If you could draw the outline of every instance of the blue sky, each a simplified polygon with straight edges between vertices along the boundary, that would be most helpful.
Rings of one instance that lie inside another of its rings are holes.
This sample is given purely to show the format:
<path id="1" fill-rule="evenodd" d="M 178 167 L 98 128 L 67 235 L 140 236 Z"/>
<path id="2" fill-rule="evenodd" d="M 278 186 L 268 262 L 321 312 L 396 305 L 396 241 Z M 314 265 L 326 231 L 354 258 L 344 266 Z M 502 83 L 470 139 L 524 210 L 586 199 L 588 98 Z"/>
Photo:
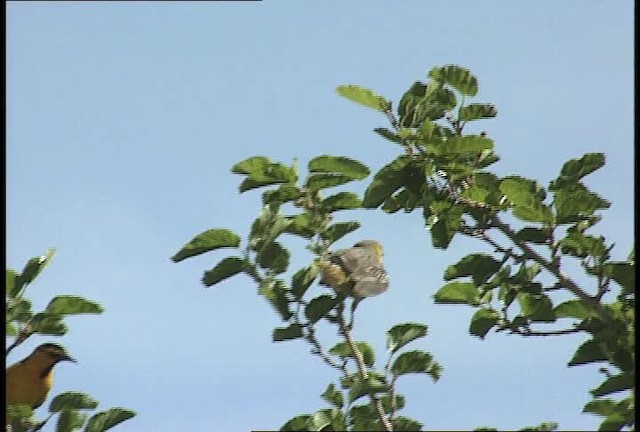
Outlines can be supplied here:
<path id="1" fill-rule="evenodd" d="M 606 153 L 607 166 L 589 177 L 588 185 L 613 203 L 596 231 L 616 243 L 614 258 L 627 257 L 633 239 L 633 5 L 632 1 L 442 2 L 410 0 L 399 2 L 375 0 L 310 2 L 289 0 L 256 2 L 8 2 L 7 7 L 7 266 L 19 270 L 27 259 L 55 246 L 58 255 L 29 291 L 37 309 L 57 294 L 78 294 L 104 304 L 104 315 L 69 318 L 71 330 L 61 341 L 80 362 L 60 365 L 53 393 L 82 389 L 101 401 L 100 409 L 119 405 L 139 412 L 117 431 L 229 430 L 276 429 L 292 416 L 325 407 L 319 396 L 335 375 L 300 342 L 272 344 L 270 331 L 281 323 L 246 276 L 206 290 L 200 283 L 201 274 L 226 255 L 220 251 L 175 264 L 168 259 L 195 234 L 213 227 L 229 227 L 243 236 L 259 210 L 259 193 L 237 194 L 239 179 L 228 171 L 234 163 L 258 153 L 289 164 L 296 157 L 302 165 L 319 154 L 343 155 L 361 160 L 375 172 L 399 151 L 371 131 L 386 124 L 382 116 L 338 97 L 334 89 L 341 84 L 360 84 L 396 101 L 414 80 L 423 80 L 431 67 L 451 63 L 468 67 L 480 80 L 479 102 L 494 102 L 500 115 L 480 126 L 493 140 L 502 159 L 495 167 L 500 176 L 515 173 L 549 182 L 567 159 L 596 151 Z M 399 322 L 418 321 L 429 325 L 430 335 L 414 347 L 429 350 L 444 367 L 443 378 L 436 384 L 421 376 L 409 377 L 398 384 L 408 401 L 405 414 L 424 422 L 426 429 L 469 429 L 485 425 L 511 429 L 556 420 L 562 429 L 594 429 L 600 419 L 580 413 L 590 390 L 601 381 L 596 367 L 566 368 L 566 364 L 583 336 L 535 340 L 492 334 L 484 342 L 467 335 L 472 308 L 434 305 L 431 297 L 441 285 L 444 268 L 479 245 L 457 238 L 448 251 L 433 250 L 419 214 L 390 216 L 365 210 L 342 216 L 360 219 L 364 227 L 338 244 L 343 247 L 363 238 L 381 239 L 392 284 L 389 292 L 361 304 L 355 338 L 369 341 L 383 358 L 386 329 Z M 48 339 L 35 338 L 14 351 L 8 362 L 17 360 Z M 302 266 L 311 258 L 294 239 L 286 245 L 297 251 L 293 264 Z"/>

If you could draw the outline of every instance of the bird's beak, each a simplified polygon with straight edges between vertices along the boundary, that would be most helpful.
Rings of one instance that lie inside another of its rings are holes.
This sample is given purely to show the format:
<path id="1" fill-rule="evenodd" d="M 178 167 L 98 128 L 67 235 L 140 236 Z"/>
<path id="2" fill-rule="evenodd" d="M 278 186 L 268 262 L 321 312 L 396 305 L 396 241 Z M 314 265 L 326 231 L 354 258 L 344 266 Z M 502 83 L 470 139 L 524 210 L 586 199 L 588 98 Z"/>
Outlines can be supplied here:
<path id="1" fill-rule="evenodd" d="M 64 355 L 60 357 L 58 361 L 67 361 L 75 363 L 77 363 L 77 360 L 72 357 L 68 355 Z"/>

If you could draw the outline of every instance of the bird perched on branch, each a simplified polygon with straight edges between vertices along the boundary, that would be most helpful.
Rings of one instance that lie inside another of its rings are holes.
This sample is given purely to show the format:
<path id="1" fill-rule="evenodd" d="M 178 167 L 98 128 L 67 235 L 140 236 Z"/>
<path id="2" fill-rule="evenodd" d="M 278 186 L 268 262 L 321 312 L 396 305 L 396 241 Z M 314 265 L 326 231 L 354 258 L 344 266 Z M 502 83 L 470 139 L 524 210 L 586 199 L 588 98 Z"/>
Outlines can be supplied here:
<path id="1" fill-rule="evenodd" d="M 59 362 L 64 361 L 77 362 L 66 351 L 62 346 L 51 343 L 47 343 L 39 346 L 33 351 L 33 353 L 21 361 L 7 368 L 6 373 L 6 398 L 7 405 L 28 405 L 34 409 L 43 404 L 53 384 L 53 367 Z"/>
<path id="2" fill-rule="evenodd" d="M 337 293 L 352 297 L 358 302 L 363 298 L 377 295 L 387 290 L 389 285 L 389 277 L 383 266 L 383 248 L 379 242 L 372 240 L 366 240 L 356 243 L 352 248 L 340 250 L 331 253 L 319 262 L 322 274 L 320 284 L 333 287 Z"/>

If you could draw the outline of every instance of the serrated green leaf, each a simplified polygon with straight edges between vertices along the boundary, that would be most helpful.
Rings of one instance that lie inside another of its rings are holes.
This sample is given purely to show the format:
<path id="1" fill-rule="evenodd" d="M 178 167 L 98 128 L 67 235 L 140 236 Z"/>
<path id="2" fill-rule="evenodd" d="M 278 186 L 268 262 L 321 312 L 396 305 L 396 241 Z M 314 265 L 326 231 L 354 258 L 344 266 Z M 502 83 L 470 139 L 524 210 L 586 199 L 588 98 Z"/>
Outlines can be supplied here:
<path id="1" fill-rule="evenodd" d="M 530 242 L 536 244 L 547 244 L 550 240 L 550 236 L 551 232 L 549 228 L 545 228 L 525 227 L 518 231 L 515 236 L 516 240 L 526 242 Z"/>
<path id="2" fill-rule="evenodd" d="M 303 196 L 302 191 L 296 185 L 290 184 L 282 184 L 278 189 L 265 191 L 263 194 L 263 204 L 276 203 L 283 203 L 293 201 Z"/>
<path id="3" fill-rule="evenodd" d="M 594 400 L 586 404 L 582 412 L 585 413 L 592 413 L 600 415 L 605 417 L 610 415 L 614 412 L 616 405 L 615 401 L 608 399 L 600 399 L 598 400 Z"/>
<path id="4" fill-rule="evenodd" d="M 469 329 L 469 333 L 482 339 L 485 337 L 489 330 L 493 327 L 499 322 L 500 318 L 500 314 L 496 311 L 492 309 L 481 308 L 475 312 L 471 320 Z"/>
<path id="5" fill-rule="evenodd" d="M 435 247 L 439 249 L 446 249 L 449 245 L 460 227 L 462 220 L 462 216 L 463 210 L 462 206 L 446 203 L 446 209 L 438 212 L 439 213 L 433 212 L 431 217 L 426 218 L 426 225 L 430 228 L 432 244 Z M 433 207 L 429 210 L 433 211 Z"/>
<path id="6" fill-rule="evenodd" d="M 375 208 L 379 206 L 405 183 L 405 167 L 410 163 L 410 159 L 406 156 L 400 156 L 392 162 L 383 167 L 374 177 L 371 183 L 368 187 L 364 195 L 363 203 L 363 207 L 368 208 Z"/>
<path id="7" fill-rule="evenodd" d="M 324 233 L 321 233 L 321 237 L 325 240 L 330 244 L 334 243 L 346 235 L 356 230 L 360 227 L 360 223 L 357 221 L 349 221 L 347 222 L 342 222 L 336 223 L 328 227 Z"/>
<path id="8" fill-rule="evenodd" d="M 389 330 L 387 332 L 386 348 L 392 353 L 396 352 L 407 344 L 414 340 L 424 337 L 427 333 L 427 327 L 425 324 L 408 322 L 408 323 L 399 324 L 394 326 Z"/>
<path id="9" fill-rule="evenodd" d="M 312 225 L 313 217 L 307 213 L 303 213 L 292 217 L 289 216 L 285 218 L 288 223 L 284 228 L 282 232 L 302 237 L 308 239 L 312 238 L 316 233 Z"/>
<path id="10" fill-rule="evenodd" d="M 336 387 L 332 382 L 326 389 L 324 393 L 321 395 L 323 399 L 332 405 L 340 409 L 344 406 L 344 400 L 342 392 L 336 389 Z"/>
<path id="11" fill-rule="evenodd" d="M 393 428 L 394 432 L 416 432 L 422 430 L 423 423 L 413 419 L 406 417 L 402 416 L 398 416 L 393 419 Z"/>
<path id="12" fill-rule="evenodd" d="M 199 255 L 203 253 L 221 248 L 237 248 L 240 243 L 240 237 L 229 229 L 211 229 L 197 235 L 189 242 L 177 253 L 171 258 L 175 263 L 191 257 Z"/>
<path id="13" fill-rule="evenodd" d="M 283 280 L 268 280 L 261 283 L 258 292 L 268 300 L 281 317 L 283 321 L 288 321 L 293 314 L 289 307 L 289 300 L 287 296 L 287 288 Z"/>
<path id="14" fill-rule="evenodd" d="M 123 408 L 112 408 L 110 409 L 93 415 L 89 420 L 86 427 L 85 432 L 100 432 L 105 431 L 135 416 L 135 412 L 131 410 Z"/>
<path id="15" fill-rule="evenodd" d="M 568 366 L 573 366 L 585 364 L 595 362 L 607 361 L 607 358 L 600 345 L 600 344 L 592 339 L 591 339 L 580 345 L 580 347 L 576 351 Z"/>
<path id="16" fill-rule="evenodd" d="M 39 334 L 60 336 L 66 334 L 68 330 L 67 325 L 63 321 L 62 315 L 51 315 L 43 313 L 36 313 L 31 320 L 31 325 L 34 332 Z"/>
<path id="17" fill-rule="evenodd" d="M 297 298 L 295 299 L 300 299 L 303 297 L 307 290 L 315 280 L 319 273 L 320 269 L 314 264 L 313 265 L 303 268 L 299 270 L 294 274 L 292 278 L 291 289 L 292 294 Z"/>
<path id="18" fill-rule="evenodd" d="M 334 308 L 338 303 L 337 299 L 329 295 L 322 295 L 315 298 L 310 301 L 305 308 L 305 315 L 311 324 L 315 323 L 325 316 L 328 312 Z"/>
<path id="19" fill-rule="evenodd" d="M 51 248 L 43 255 L 29 259 L 22 271 L 17 277 L 14 283 L 15 296 L 27 285 L 33 282 L 38 275 L 44 270 L 51 260 L 55 253 L 55 248 Z"/>
<path id="20" fill-rule="evenodd" d="M 245 270 L 249 264 L 242 258 L 233 256 L 234 257 L 227 257 L 222 260 L 213 268 L 205 272 L 201 282 L 206 286 L 211 286 L 216 284 Z"/>
<path id="21" fill-rule="evenodd" d="M 312 415 L 306 414 L 302 415 L 299 415 L 287 421 L 279 430 L 282 432 L 309 432 L 309 421 Z"/>
<path id="22" fill-rule="evenodd" d="M 53 298 L 48 305 L 44 312 L 48 314 L 57 315 L 88 314 L 99 314 L 103 312 L 103 307 L 97 303 L 78 296 L 65 295 L 61 295 Z"/>
<path id="23" fill-rule="evenodd" d="M 350 387 L 348 400 L 350 404 L 365 395 L 375 394 L 387 392 L 388 388 L 384 381 L 383 377 L 377 375 L 371 372 L 367 380 L 363 380 L 359 377 L 352 383 Z"/>
<path id="24" fill-rule="evenodd" d="M 458 137 L 454 137 L 446 141 L 429 143 L 426 149 L 436 156 L 449 155 L 463 155 L 471 153 L 480 153 L 480 152 L 493 149 L 494 145 L 493 140 L 479 136 L 462 136 Z"/>
<path id="25" fill-rule="evenodd" d="M 273 334 L 273 341 L 276 342 L 295 339 L 303 336 L 302 326 L 299 324 L 293 324 L 285 328 L 278 328 L 274 329 Z"/>
<path id="26" fill-rule="evenodd" d="M 582 300 L 576 300 L 570 300 L 562 303 L 556 306 L 554 310 L 556 317 L 561 318 L 570 317 L 574 318 L 585 319 L 590 316 L 594 316 L 595 312 L 590 308 L 585 305 Z"/>
<path id="27" fill-rule="evenodd" d="M 340 95 L 352 101 L 380 112 L 384 112 L 390 106 L 390 102 L 383 97 L 378 95 L 371 90 L 355 85 L 342 85 L 337 87 L 336 92 Z"/>
<path id="28" fill-rule="evenodd" d="M 594 212 L 599 209 L 606 209 L 610 207 L 611 203 L 590 191 L 583 185 L 579 183 L 571 183 L 555 190 L 553 203 L 556 210 L 557 223 L 561 224 L 574 222 L 582 218 L 593 215 Z"/>
<path id="29" fill-rule="evenodd" d="M 49 406 L 49 412 L 53 413 L 65 410 L 89 410 L 97 408 L 98 402 L 88 394 L 77 392 L 65 392 L 58 395 L 53 398 Z"/>
<path id="30" fill-rule="evenodd" d="M 241 193 L 251 189 L 268 185 L 282 183 L 291 183 L 296 181 L 297 177 L 295 168 L 279 163 L 274 163 L 264 156 L 256 156 L 249 158 L 234 165 L 231 171 L 237 174 L 243 174 L 247 176 L 240 185 L 239 190 Z"/>
<path id="31" fill-rule="evenodd" d="M 572 232 L 558 242 L 561 249 L 561 253 L 582 258 L 591 255 L 591 256 L 602 257 L 606 254 L 607 250 L 606 246 L 604 242 L 604 237 L 595 237 L 581 234 L 577 232 Z"/>
<path id="32" fill-rule="evenodd" d="M 445 272 L 444 276 L 444 280 L 448 281 L 454 279 L 468 276 L 472 276 L 473 281 L 475 285 L 480 285 L 484 283 L 501 268 L 501 263 L 489 255 L 485 254 L 471 254 L 464 257 L 457 263 L 448 267 Z"/>
<path id="33" fill-rule="evenodd" d="M 430 375 L 433 380 L 437 381 L 439 374 L 434 376 L 432 372 L 434 365 L 438 364 L 432 360 L 433 358 L 431 354 L 424 351 L 415 350 L 402 353 L 393 362 L 391 369 L 394 375 L 399 376 L 411 373 L 424 373 Z"/>
<path id="34" fill-rule="evenodd" d="M 322 201 L 321 205 L 323 212 L 329 213 L 334 212 L 339 210 L 354 209 L 362 207 L 362 202 L 357 194 L 349 192 L 340 192 L 340 193 L 330 196 L 326 198 Z"/>
<path id="35" fill-rule="evenodd" d="M 340 174 L 354 180 L 361 180 L 365 178 L 369 175 L 370 171 L 365 165 L 358 161 L 347 157 L 323 155 L 313 158 L 308 165 L 309 172 L 318 173 L 323 173 Z"/>
<path id="36" fill-rule="evenodd" d="M 305 186 L 308 190 L 315 191 L 337 186 L 348 183 L 354 181 L 352 177 L 339 174 L 325 173 L 319 173 L 315 174 L 311 174 L 307 179 Z"/>
<path id="37" fill-rule="evenodd" d="M 256 257 L 257 263 L 263 268 L 271 270 L 275 274 L 280 274 L 285 272 L 289 265 L 290 255 L 289 251 L 276 242 L 271 242 L 262 248 Z"/>
<path id="38" fill-rule="evenodd" d="M 550 189 L 553 190 L 560 188 L 568 184 L 576 182 L 587 175 L 604 166 L 605 162 L 605 157 L 603 153 L 587 153 L 579 159 L 571 159 L 564 164 L 557 179 L 551 182 Z"/>
<path id="39" fill-rule="evenodd" d="M 531 180 L 518 176 L 509 176 L 502 179 L 499 186 L 500 191 L 506 196 L 513 205 L 526 208 L 536 208 L 541 206 L 546 196 L 545 190 L 533 180 Z"/>
<path id="40" fill-rule="evenodd" d="M 523 315 L 532 321 L 541 322 L 554 322 L 556 318 L 551 300 L 547 295 L 543 294 L 536 295 L 525 292 L 521 292 L 516 295 Z"/>
<path id="41" fill-rule="evenodd" d="M 25 298 L 21 297 L 10 301 L 6 303 L 6 312 L 7 310 L 6 319 L 7 322 L 15 321 L 25 323 L 30 320 L 33 315 L 32 309 L 32 305 L 31 301 Z"/>
<path id="42" fill-rule="evenodd" d="M 374 131 L 375 132 L 379 135 L 388 140 L 397 143 L 401 143 L 401 138 L 396 134 L 389 130 L 385 128 L 375 128 Z"/>
<path id="43" fill-rule="evenodd" d="M 451 282 L 440 288 L 434 296 L 435 303 L 440 304 L 462 304 L 477 305 L 480 303 L 479 292 L 477 288 L 473 283 Z"/>
<path id="44" fill-rule="evenodd" d="M 65 410 L 59 414 L 56 426 L 56 432 L 70 432 L 81 428 L 85 423 L 89 414 L 80 412 L 73 410 Z"/>
<path id="45" fill-rule="evenodd" d="M 473 103 L 468 105 L 461 108 L 459 114 L 458 120 L 463 121 L 471 121 L 488 118 L 492 118 L 497 116 L 497 111 L 494 105 L 490 104 L 483 104 Z"/>
<path id="46" fill-rule="evenodd" d="M 517 206 L 513 209 L 513 215 L 519 219 L 523 221 L 530 222 L 536 222 L 543 223 L 547 224 L 553 222 L 553 216 L 552 212 L 548 206 L 542 205 L 536 206 L 531 207 Z"/>
<path id="47" fill-rule="evenodd" d="M 595 397 L 599 397 L 604 396 L 609 394 L 634 388 L 635 380 L 633 374 L 627 373 L 623 373 L 623 374 L 611 376 L 606 379 L 602 384 L 595 389 L 590 391 L 591 395 Z"/>
<path id="48" fill-rule="evenodd" d="M 372 347 L 368 343 L 364 342 L 356 342 L 356 346 L 362 355 L 363 360 L 366 366 L 372 367 L 375 362 L 375 353 Z M 351 348 L 346 342 L 340 342 L 332 347 L 329 351 L 330 354 L 338 356 L 344 358 L 348 357 L 355 358 L 355 355 L 352 353 Z"/>
<path id="49" fill-rule="evenodd" d="M 475 96 L 478 91 L 478 85 L 476 77 L 467 69 L 456 65 L 445 65 L 445 66 L 433 68 L 428 74 L 429 78 L 446 83 L 450 85 L 464 95 L 469 96 Z"/>
<path id="50" fill-rule="evenodd" d="M 6 283 L 5 287 L 6 297 L 13 298 L 17 295 L 19 291 L 19 287 L 16 283 L 19 275 L 15 270 L 7 269 L 6 272 Z"/>
<path id="51" fill-rule="evenodd" d="M 635 293 L 635 265 L 631 262 L 612 262 L 604 265 L 604 271 L 606 275 L 610 277 L 623 288 L 625 293 Z"/>

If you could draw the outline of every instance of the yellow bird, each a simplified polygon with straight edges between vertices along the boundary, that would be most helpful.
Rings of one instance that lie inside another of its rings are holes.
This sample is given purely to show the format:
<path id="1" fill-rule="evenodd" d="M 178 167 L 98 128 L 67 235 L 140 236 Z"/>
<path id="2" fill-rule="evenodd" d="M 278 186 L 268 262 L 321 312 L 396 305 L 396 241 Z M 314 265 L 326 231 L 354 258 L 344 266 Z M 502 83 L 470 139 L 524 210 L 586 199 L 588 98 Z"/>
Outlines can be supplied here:
<path id="1" fill-rule="evenodd" d="M 33 353 L 21 361 L 7 368 L 6 373 L 6 398 L 7 405 L 28 405 L 35 409 L 43 404 L 53 384 L 54 373 L 53 368 L 58 362 L 65 361 L 77 362 L 66 351 L 62 346 L 51 343 L 47 343 L 39 346 L 33 351 Z"/>
<path id="2" fill-rule="evenodd" d="M 338 293 L 355 298 L 358 301 L 366 297 L 377 295 L 387 290 L 389 285 L 389 277 L 383 266 L 383 248 L 379 242 L 372 240 L 365 240 L 357 243 L 351 248 L 341 250 L 331 253 L 324 259 L 319 262 L 322 273 L 320 284 L 333 287 Z"/>

